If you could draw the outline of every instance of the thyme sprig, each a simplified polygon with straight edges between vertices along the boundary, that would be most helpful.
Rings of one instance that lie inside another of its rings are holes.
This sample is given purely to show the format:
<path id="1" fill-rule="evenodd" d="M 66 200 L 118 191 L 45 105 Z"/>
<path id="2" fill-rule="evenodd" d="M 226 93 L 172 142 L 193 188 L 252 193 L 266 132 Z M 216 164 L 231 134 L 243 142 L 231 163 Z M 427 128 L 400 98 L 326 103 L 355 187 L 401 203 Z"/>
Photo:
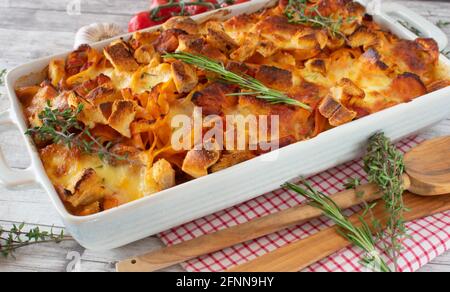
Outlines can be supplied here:
<path id="1" fill-rule="evenodd" d="M 402 250 L 402 241 L 406 233 L 406 228 L 403 213 L 409 210 L 404 206 L 403 197 L 404 187 L 403 180 L 403 176 L 405 169 L 403 155 L 391 142 L 383 133 L 378 133 L 369 139 L 369 145 L 366 156 L 364 158 L 364 168 L 368 176 L 369 182 L 374 183 L 378 186 L 383 193 L 383 200 L 385 203 L 385 207 L 389 214 L 389 217 L 386 230 L 384 235 L 390 239 L 390 246 L 388 246 L 386 251 L 394 263 L 396 272 L 398 269 L 397 261 L 399 252 Z"/>
<path id="2" fill-rule="evenodd" d="M 72 240 L 72 238 L 65 235 L 63 230 L 57 233 L 54 232 L 53 228 L 49 231 L 43 231 L 38 227 L 33 228 L 28 231 L 24 231 L 25 227 L 25 223 L 23 223 L 18 226 L 14 225 L 8 230 L 0 226 L 0 253 L 6 258 L 10 257 L 14 257 L 16 250 L 28 246 L 45 243 L 59 243 L 68 240 Z"/>
<path id="3" fill-rule="evenodd" d="M 289 0 L 289 1 L 285 9 L 285 14 L 288 19 L 290 23 L 299 24 L 309 25 L 325 29 L 329 32 L 331 36 L 335 37 L 339 37 L 346 38 L 345 34 L 341 33 L 341 28 L 345 20 L 341 17 L 334 18 L 330 17 L 323 16 L 318 9 L 317 5 L 312 5 L 308 6 L 308 0 Z M 353 20 L 350 18 L 349 22 Z"/>
<path id="4" fill-rule="evenodd" d="M 264 100 L 272 104 L 280 104 L 282 103 L 297 106 L 311 111 L 311 106 L 291 98 L 282 92 L 270 88 L 266 86 L 258 80 L 250 76 L 244 74 L 242 75 L 226 70 L 223 64 L 202 55 L 196 55 L 184 52 L 179 52 L 177 53 L 169 53 L 164 55 L 163 57 L 176 59 L 204 70 L 215 73 L 219 76 L 218 79 L 223 82 L 237 85 L 241 88 L 250 91 L 248 92 L 242 92 L 235 95 L 253 95 L 257 98 Z"/>
<path id="5" fill-rule="evenodd" d="M 303 188 L 294 184 L 288 183 L 284 185 L 284 187 L 312 201 L 310 204 L 311 205 L 323 211 L 324 215 L 333 221 L 337 226 L 341 228 L 340 234 L 350 242 L 365 251 L 366 255 L 362 258 L 362 263 L 366 266 L 374 270 L 384 272 L 389 272 L 391 271 L 386 262 L 382 259 L 380 251 L 376 248 L 376 239 L 372 234 L 372 232 L 369 226 L 365 221 L 363 216 L 360 217 L 361 227 L 356 227 L 342 212 L 342 211 L 334 201 L 324 194 L 314 189 L 308 182 L 304 181 L 303 185 L 307 188 Z"/>
<path id="6" fill-rule="evenodd" d="M 110 151 L 112 145 L 111 141 L 105 144 L 97 138 L 93 136 L 89 129 L 83 125 L 78 121 L 77 117 L 83 110 L 83 105 L 80 104 L 75 110 L 70 108 L 64 110 L 54 109 L 53 110 L 49 103 L 38 116 L 42 123 L 42 125 L 28 129 L 25 134 L 32 136 L 36 136 L 43 141 L 51 140 L 53 143 L 65 145 L 71 149 L 74 148 L 79 150 L 86 154 L 95 154 L 104 162 L 110 163 L 114 160 L 121 161 L 128 160 L 129 157 L 116 154 Z"/>

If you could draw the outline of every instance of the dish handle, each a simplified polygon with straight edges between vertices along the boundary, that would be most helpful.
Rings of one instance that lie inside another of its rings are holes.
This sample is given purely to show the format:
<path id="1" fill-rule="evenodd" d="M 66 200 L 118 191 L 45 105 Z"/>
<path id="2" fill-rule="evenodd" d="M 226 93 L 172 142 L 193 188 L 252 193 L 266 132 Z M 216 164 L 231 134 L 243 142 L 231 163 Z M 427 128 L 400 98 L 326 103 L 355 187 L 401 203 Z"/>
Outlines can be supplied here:
<path id="1" fill-rule="evenodd" d="M 408 25 L 416 29 L 421 33 L 423 37 L 433 38 L 437 42 L 440 51 L 444 50 L 447 46 L 448 42 L 448 39 L 445 33 L 434 24 L 420 15 L 406 7 L 397 3 L 388 2 L 382 4 L 382 10 L 387 16 L 406 21 Z"/>
<path id="2" fill-rule="evenodd" d="M 2 151 L 0 151 L 0 185 L 4 186 L 8 188 L 12 188 L 31 184 L 37 182 L 33 171 L 31 167 L 22 170 L 20 169 L 12 169 L 7 163 L 4 156 Z M 0 125 L 2 131 L 8 126 L 16 126 L 12 118 L 9 110 L 5 110 L 7 111 L 0 112 Z"/>

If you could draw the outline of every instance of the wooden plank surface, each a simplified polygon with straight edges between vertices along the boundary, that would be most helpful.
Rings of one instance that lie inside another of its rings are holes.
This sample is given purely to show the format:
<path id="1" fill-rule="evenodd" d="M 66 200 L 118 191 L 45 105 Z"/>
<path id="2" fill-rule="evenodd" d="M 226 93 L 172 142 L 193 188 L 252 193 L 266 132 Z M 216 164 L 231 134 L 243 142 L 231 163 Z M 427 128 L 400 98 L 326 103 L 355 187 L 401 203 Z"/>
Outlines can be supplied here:
<path id="1" fill-rule="evenodd" d="M 95 22 L 114 22 L 125 28 L 131 15 L 148 7 L 148 0 L 80 0 L 81 14 L 76 13 L 70 8 L 70 16 L 67 12 L 67 6 L 74 0 L 0 0 L 0 68 L 10 68 L 34 59 L 72 49 L 75 32 L 79 27 Z M 22 249 L 15 260 L 6 260 L 0 257 L 0 271 L 65 271 L 72 261 L 74 252 L 81 255 L 81 265 L 76 269 L 83 271 L 113 271 L 113 262 L 161 247 L 161 242 L 154 236 L 119 249 L 103 252 L 94 252 L 86 250 L 74 242 L 65 242 L 58 245 L 51 244 L 39 245 Z M 17 191 L 10 190 L 0 187 L 0 224 L 4 226 L 14 223 L 26 222 L 38 225 L 42 228 L 48 228 L 52 226 L 63 227 L 62 223 L 43 190 L 38 187 Z M 23 169 L 28 165 L 29 161 L 19 133 L 15 129 L 0 134 L 0 145 L 10 165 L 15 168 Z M 440 20 L 450 21 L 450 2 L 412 1 L 398 0 L 435 23 Z M 450 271 L 450 252 L 438 258 L 423 268 L 422 271 Z M 450 134 L 450 116 L 449 119 L 425 132 L 427 137 Z M 9 108 L 9 103 L 4 94 L 4 88 L 0 88 L 0 111 Z M 450 39 L 450 26 L 443 28 Z M 170 270 L 181 271 L 180 266 Z"/>

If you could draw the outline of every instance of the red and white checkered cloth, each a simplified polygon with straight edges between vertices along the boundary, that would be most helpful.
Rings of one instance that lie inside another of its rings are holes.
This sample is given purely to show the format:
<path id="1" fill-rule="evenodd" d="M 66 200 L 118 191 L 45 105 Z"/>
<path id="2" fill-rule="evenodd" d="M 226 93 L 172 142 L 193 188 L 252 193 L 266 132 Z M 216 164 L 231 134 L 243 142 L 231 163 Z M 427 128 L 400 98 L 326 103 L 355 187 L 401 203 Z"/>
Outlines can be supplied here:
<path id="1" fill-rule="evenodd" d="M 165 244 L 172 245 L 209 233 L 292 207 L 304 202 L 303 198 L 285 190 L 280 189 L 234 207 L 194 221 L 162 233 L 160 237 Z M 306 237 L 332 225 L 331 221 L 324 218 L 318 218 L 303 224 L 248 242 L 231 247 L 224 250 L 189 261 L 182 266 L 188 271 L 199 272 L 223 271 L 233 266 L 244 263 L 290 243 Z M 411 237 L 404 241 L 404 250 L 399 258 L 399 270 L 404 271 L 415 271 L 441 254 L 450 249 L 450 211 L 408 223 L 408 233 Z M 362 168 L 362 161 L 353 161 L 313 176 L 307 180 L 317 189 L 327 194 L 332 194 L 344 189 L 343 184 L 350 178 L 365 178 L 365 173 Z M 359 262 L 363 254 L 361 250 L 355 247 L 349 247 L 307 268 L 306 271 L 330 271 L 334 272 L 347 271 L 366 271 Z M 404 140 L 397 145 L 404 153 L 422 141 L 422 138 L 415 137 Z M 346 211 L 348 215 L 359 211 L 359 206 Z"/>

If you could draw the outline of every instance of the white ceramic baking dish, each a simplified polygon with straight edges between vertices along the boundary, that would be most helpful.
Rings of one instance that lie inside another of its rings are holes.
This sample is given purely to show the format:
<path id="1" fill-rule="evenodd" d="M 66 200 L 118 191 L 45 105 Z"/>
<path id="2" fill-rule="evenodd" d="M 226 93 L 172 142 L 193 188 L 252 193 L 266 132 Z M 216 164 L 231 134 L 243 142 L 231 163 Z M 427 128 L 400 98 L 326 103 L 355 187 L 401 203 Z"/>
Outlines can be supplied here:
<path id="1" fill-rule="evenodd" d="M 32 183 L 38 183 L 44 188 L 66 225 L 67 229 L 80 244 L 89 249 L 100 250 L 115 248 L 163 231 L 189 221 L 235 205 L 275 189 L 285 182 L 299 176 L 309 176 L 359 156 L 367 139 L 376 132 L 382 130 L 393 139 L 399 139 L 442 120 L 450 115 L 450 87 L 419 98 L 407 104 L 402 104 L 328 131 L 309 141 L 300 142 L 217 173 L 201 178 L 105 212 L 85 217 L 76 217 L 66 211 L 44 169 L 32 140 L 25 136 L 28 151 L 31 156 L 31 166 L 24 170 L 14 170 L 8 167 L 0 153 L 0 182 L 9 188 Z M 11 108 L 0 114 L 0 125 L 8 125 L 18 127 L 23 134 L 26 130 L 26 125 L 20 105 L 14 91 L 14 86 L 19 82 L 24 82 L 22 77 L 29 75 L 28 82 L 39 81 L 39 74 L 31 74 L 42 72 L 52 58 L 67 56 L 60 54 L 35 61 L 18 67 L 10 71 L 6 77 L 6 84 L 11 102 Z M 383 8 L 383 13 L 375 17 L 376 21 L 402 37 L 411 39 L 415 36 L 397 23 L 391 16 L 404 19 L 421 31 L 424 35 L 436 39 L 442 49 L 446 46 L 447 40 L 444 34 L 435 26 L 420 16 L 403 7 L 388 2 Z M 257 0 L 230 8 L 228 17 L 239 14 L 254 12 L 277 1 Z M 98 49 L 106 45 L 111 41 L 104 41 L 93 46 Z M 441 55 L 441 62 L 450 67 L 450 62 Z M 211 14 L 207 13 L 196 18 L 203 19 Z"/>

